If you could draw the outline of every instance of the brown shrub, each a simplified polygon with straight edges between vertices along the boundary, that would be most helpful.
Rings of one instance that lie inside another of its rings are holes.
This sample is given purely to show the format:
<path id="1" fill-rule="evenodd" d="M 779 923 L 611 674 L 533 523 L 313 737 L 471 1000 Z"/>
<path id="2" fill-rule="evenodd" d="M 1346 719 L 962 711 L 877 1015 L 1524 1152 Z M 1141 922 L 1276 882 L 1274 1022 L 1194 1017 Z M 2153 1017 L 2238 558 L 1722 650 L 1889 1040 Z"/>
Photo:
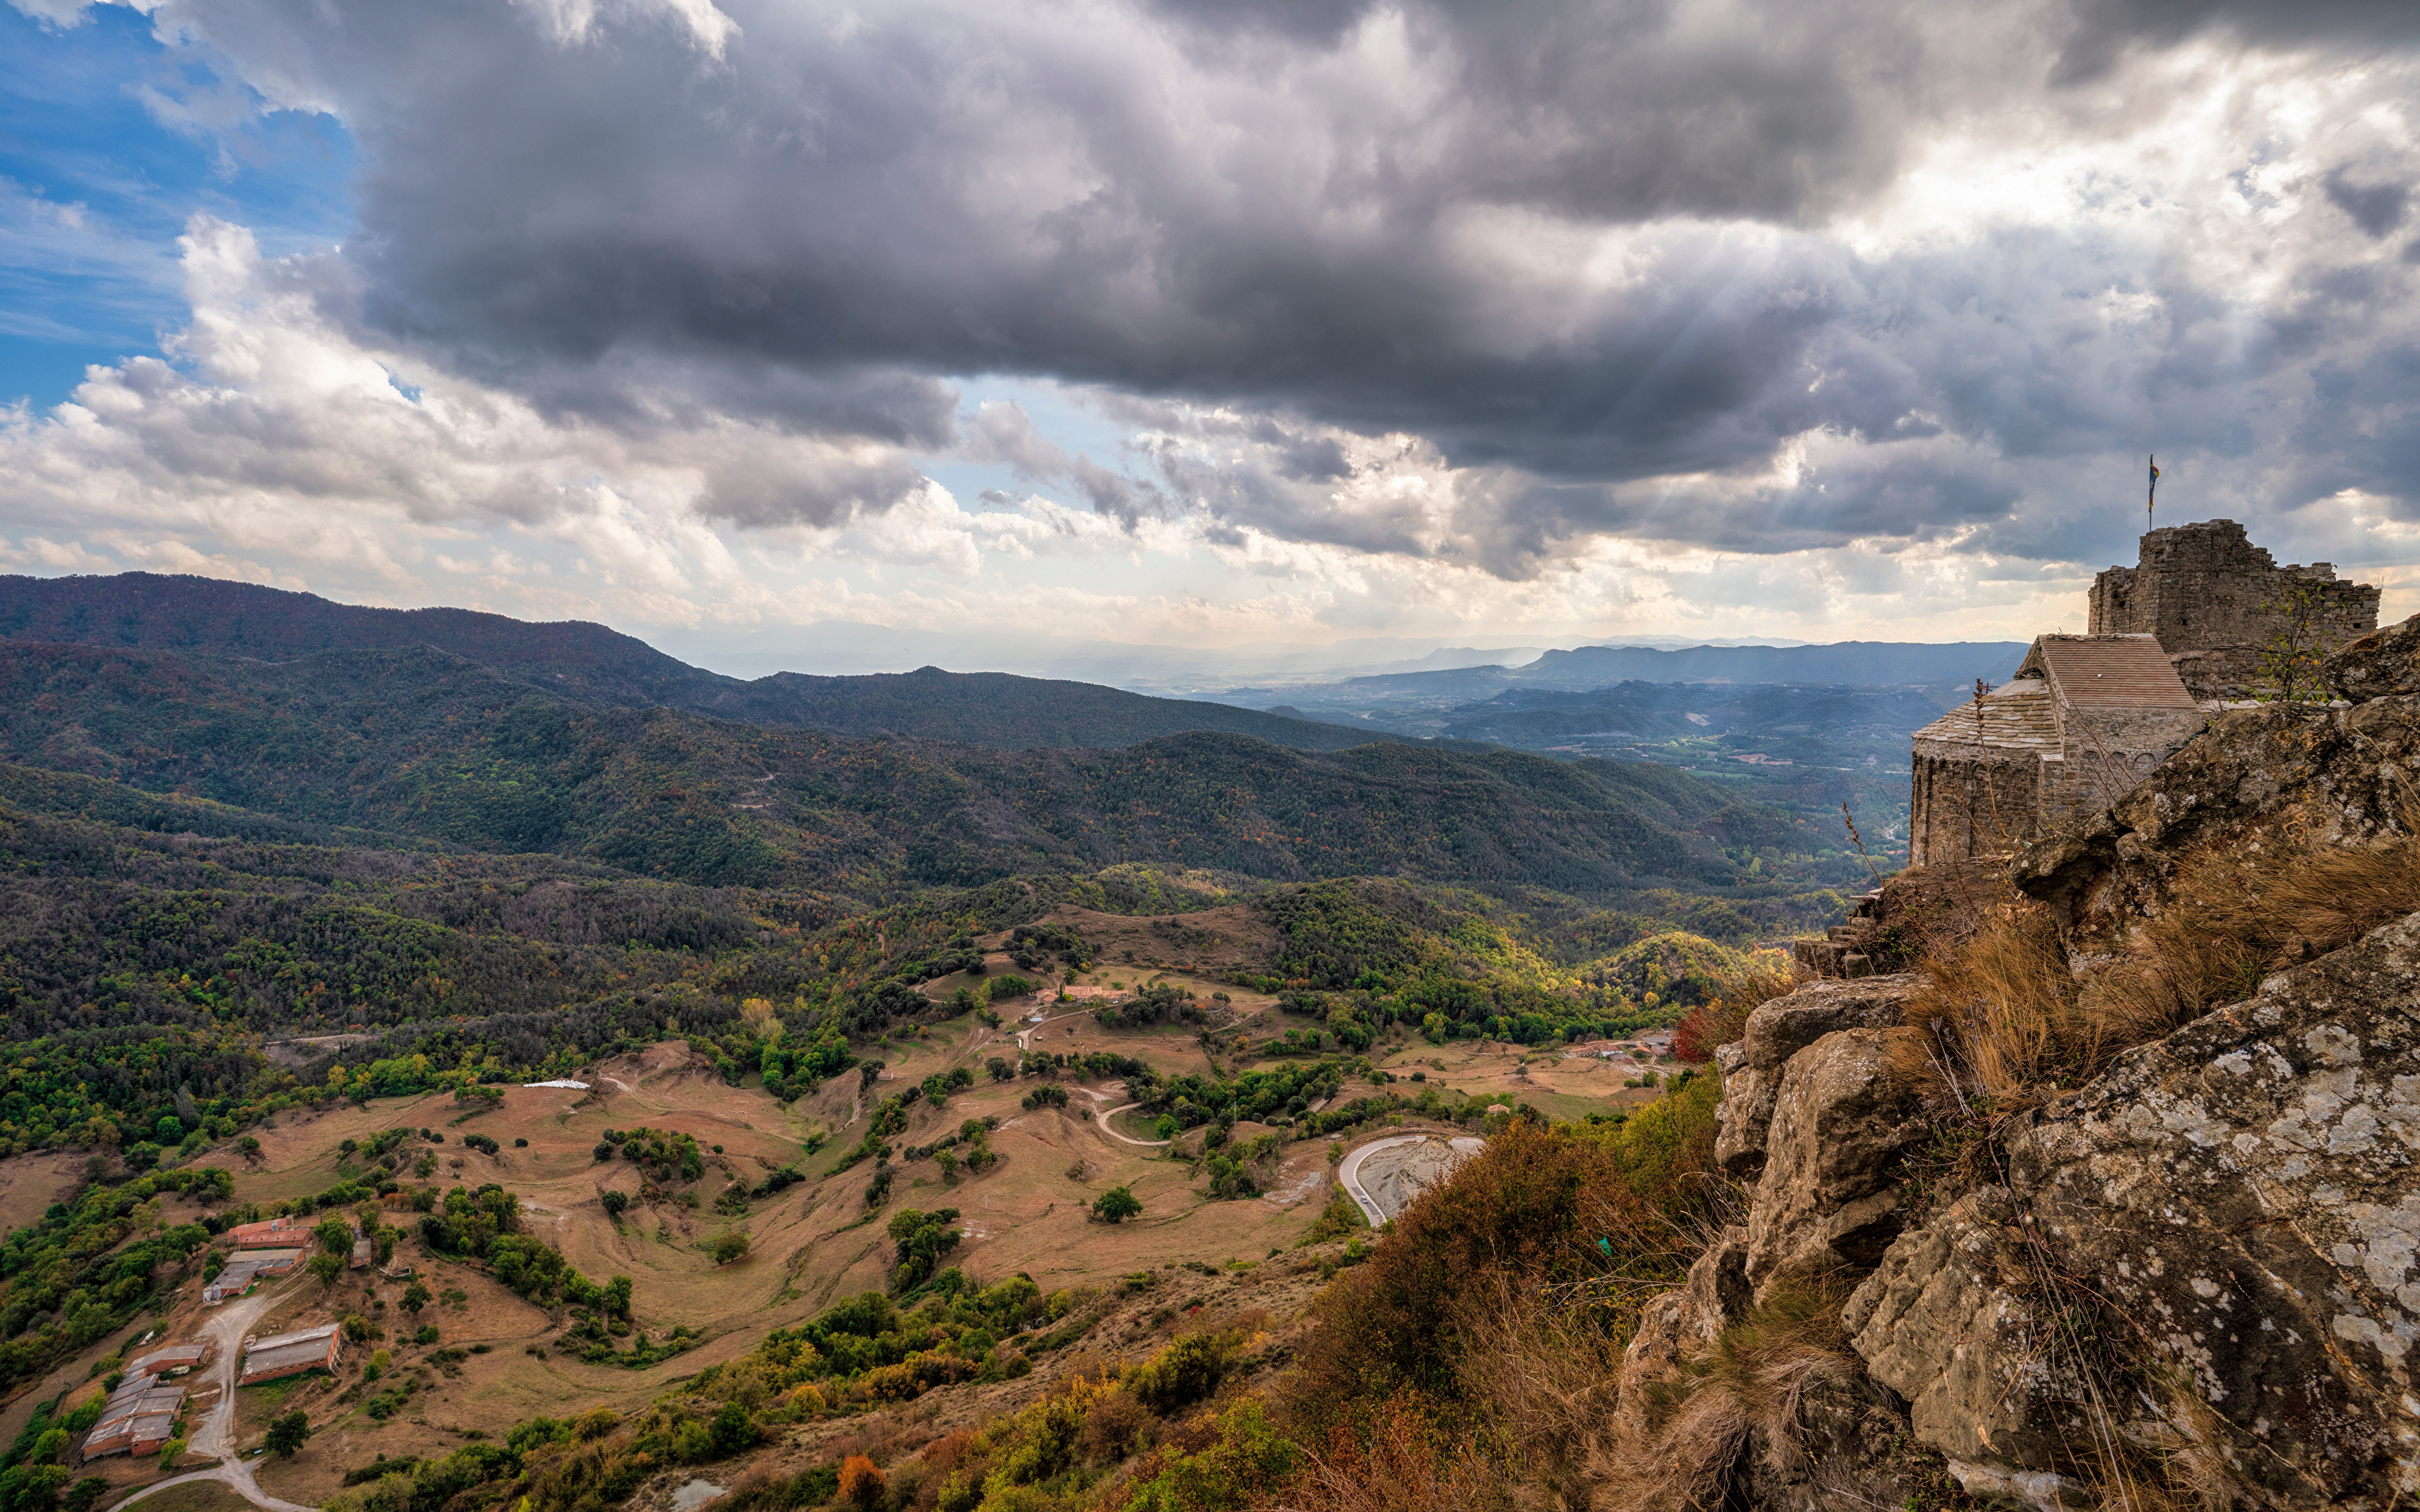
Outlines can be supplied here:
<path id="1" fill-rule="evenodd" d="M 1458 1439 L 1438 1427 L 1435 1412 L 1408 1391 L 1383 1402 L 1365 1434 L 1339 1426 L 1329 1434 L 1326 1453 L 1308 1453 L 1304 1467 L 1286 1487 L 1283 1504 L 1299 1512 L 1488 1512 L 1512 1505 L 1511 1489 L 1496 1468 L 1465 1439 Z"/>
<path id="2" fill-rule="evenodd" d="M 1478 1283 L 1496 1273 L 1524 1285 L 1565 1283 L 1602 1273 L 1608 1250 L 1659 1273 L 1686 1263 L 1687 1242 L 1675 1224 L 1709 1200 L 1714 1088 L 1684 1089 L 1652 1106 L 1702 1108 L 1702 1114 L 1659 1141 L 1653 1108 L 1633 1115 L 1631 1127 L 1552 1126 L 1518 1118 L 1448 1180 L 1426 1190 L 1398 1220 L 1369 1260 L 1329 1288 L 1315 1305 L 1316 1325 L 1298 1352 L 1296 1373 L 1280 1409 L 1301 1426 L 1304 1442 L 1324 1442 L 1337 1423 L 1407 1390 L 1444 1412 L 1464 1400 L 1458 1375 L 1470 1324 L 1493 1304 L 1493 1292 Z"/>
<path id="3" fill-rule="evenodd" d="M 843 1502 L 853 1506 L 871 1507 L 878 1504 L 885 1488 L 885 1478 L 882 1472 L 870 1458 L 861 1454 L 847 1456 L 841 1463 L 838 1479 L 839 1494 Z"/>
<path id="4" fill-rule="evenodd" d="M 1585 1504 L 1591 1448 L 1601 1435 L 1621 1358 L 1643 1302 L 1681 1279 L 1730 1196 L 1711 1166 L 1716 1079 L 1698 1076 L 1616 1125 L 1549 1125 L 1523 1117 L 1400 1216 L 1368 1262 L 1330 1287 L 1314 1307 L 1314 1324 L 1274 1406 L 1295 1443 L 1324 1446 L 1295 1499 L 1304 1507 Z"/>
<path id="5" fill-rule="evenodd" d="M 1088 1404 L 1075 1447 L 1086 1464 L 1099 1466 L 1118 1463 L 1140 1447 L 1145 1428 L 1154 1421 L 1153 1414 L 1126 1390 L 1117 1389 L 1101 1394 Z"/>

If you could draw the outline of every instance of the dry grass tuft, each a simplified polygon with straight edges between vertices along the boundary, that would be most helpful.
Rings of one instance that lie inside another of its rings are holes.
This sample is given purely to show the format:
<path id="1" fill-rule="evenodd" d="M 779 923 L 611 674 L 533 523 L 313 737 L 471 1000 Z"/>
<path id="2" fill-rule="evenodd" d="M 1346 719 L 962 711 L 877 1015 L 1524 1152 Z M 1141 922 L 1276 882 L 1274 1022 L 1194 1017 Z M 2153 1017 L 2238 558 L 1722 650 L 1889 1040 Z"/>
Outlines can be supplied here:
<path id="1" fill-rule="evenodd" d="M 2021 1106 L 2035 1101 L 2073 1064 L 2082 1026 L 2076 980 L 2069 968 L 2054 918 L 2044 906 L 2023 898 L 2003 883 L 1998 893 L 1982 901 L 1953 948 L 1929 954 L 1921 964 L 1929 984 L 1906 1008 L 1906 1020 L 1922 1033 L 1899 1041 L 1892 1053 L 1896 1068 L 1905 1079 L 1932 1092 L 1940 1101 L 1968 1107 L 1971 1092 L 1999 1107 Z"/>
<path id="2" fill-rule="evenodd" d="M 1649 1508 L 1720 1508 L 1751 1453 L 1760 1453 L 1767 1469 L 1785 1476 L 1804 1473 L 1811 1464 L 1806 1443 L 1808 1398 L 1821 1389 L 1856 1390 L 1864 1372 L 1839 1325 L 1840 1307 L 1851 1287 L 1846 1278 L 1820 1277 L 1801 1286 L 1778 1287 L 1749 1315 L 1718 1336 L 1707 1351 L 1685 1364 L 1677 1377 L 1651 1388 L 1646 1419 L 1647 1443 L 1606 1446 L 1593 1468 L 1602 1487 L 1595 1505 L 1612 1512 L 1647 1512 Z M 1656 1473 L 1638 1473 L 1647 1463 L 1656 1466 Z"/>
<path id="3" fill-rule="evenodd" d="M 1586 1505 L 1594 1465 L 1613 1449 L 1611 1430 L 1628 1328 L 1607 1326 L 1608 1319 L 1600 1309 L 1558 1306 L 1534 1288 L 1519 1288 L 1499 1273 L 1487 1278 L 1495 1305 L 1470 1325 L 1471 1349 L 1463 1375 L 1468 1390 L 1484 1403 L 1521 1472 L 1521 1504 Z"/>
<path id="4" fill-rule="evenodd" d="M 2089 1057 L 2096 1066 L 2135 1045 L 2150 1041 L 2220 1006 L 2249 996 L 2267 974 L 2350 944 L 2376 928 L 2420 910 L 2420 807 L 2405 808 L 2400 833 L 2363 849 L 2316 844 L 2269 863 L 2222 847 L 2206 850 L 2180 862 L 2160 913 L 2137 925 L 2118 960 L 2096 972 L 2083 994 L 2082 1008 L 2090 1035 Z"/>
<path id="5" fill-rule="evenodd" d="M 1900 1074 L 1964 1112 L 2022 1108 L 2097 1072 L 2127 1050 L 2153 1041 L 2216 1008 L 2249 996 L 2271 972 L 2351 943 L 2375 928 L 2420 910 L 2420 805 L 2403 813 L 2400 833 L 2366 849 L 2317 844 L 2274 859 L 2215 847 L 2179 861 L 2159 913 L 2137 923 L 2116 957 L 2077 975 L 2048 909 L 2018 895 L 2007 882 L 1963 887 L 1922 964 L 1929 988 L 1909 1006 L 1908 1020 L 1924 1033 L 1905 1042 L 1895 1057 Z"/>

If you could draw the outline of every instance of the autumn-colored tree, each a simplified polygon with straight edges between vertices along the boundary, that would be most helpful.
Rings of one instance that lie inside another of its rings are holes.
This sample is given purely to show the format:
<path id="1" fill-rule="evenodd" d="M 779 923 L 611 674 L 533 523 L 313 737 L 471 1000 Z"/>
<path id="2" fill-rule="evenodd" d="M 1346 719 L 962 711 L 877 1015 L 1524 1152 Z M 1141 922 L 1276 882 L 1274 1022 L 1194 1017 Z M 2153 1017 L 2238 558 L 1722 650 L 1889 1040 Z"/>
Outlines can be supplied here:
<path id="1" fill-rule="evenodd" d="M 838 1484 L 840 1498 L 845 1504 L 861 1507 L 871 1507 L 879 1504 L 885 1488 L 885 1478 L 880 1469 L 866 1455 L 857 1454 L 846 1457 L 840 1467 Z"/>

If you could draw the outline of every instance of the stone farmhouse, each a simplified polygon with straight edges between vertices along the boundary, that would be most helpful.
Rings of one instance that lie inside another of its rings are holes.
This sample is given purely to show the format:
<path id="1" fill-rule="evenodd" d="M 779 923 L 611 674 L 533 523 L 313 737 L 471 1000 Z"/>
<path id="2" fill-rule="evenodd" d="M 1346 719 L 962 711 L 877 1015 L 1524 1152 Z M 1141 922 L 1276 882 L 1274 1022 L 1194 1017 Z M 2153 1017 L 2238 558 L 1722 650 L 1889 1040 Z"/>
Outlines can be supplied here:
<path id="1" fill-rule="evenodd" d="M 302 1253 L 300 1249 L 241 1251 L 229 1260 L 218 1275 L 206 1282 L 203 1296 L 206 1303 L 214 1304 L 241 1295 L 259 1279 L 288 1274 L 301 1264 Z"/>
<path id="2" fill-rule="evenodd" d="M 2094 580 L 2087 634 L 2040 636 L 2012 680 L 1918 730 L 1913 739 L 1910 866 L 2002 855 L 2113 802 L 2200 729 L 2209 715 L 2257 693 L 2261 654 L 2283 637 L 2298 637 L 2310 654 L 2324 655 L 2376 627 L 2381 589 L 2336 579 L 2331 563 L 2279 567 L 2234 521 L 2221 519 L 2145 533 L 2137 567 L 2110 567 Z"/>
<path id="3" fill-rule="evenodd" d="M 213 1344 L 206 1338 L 195 1342 L 165 1346 L 137 1357 L 127 1364 L 125 1370 L 129 1376 L 150 1375 L 165 1379 L 180 1376 L 208 1365 L 214 1351 Z"/>

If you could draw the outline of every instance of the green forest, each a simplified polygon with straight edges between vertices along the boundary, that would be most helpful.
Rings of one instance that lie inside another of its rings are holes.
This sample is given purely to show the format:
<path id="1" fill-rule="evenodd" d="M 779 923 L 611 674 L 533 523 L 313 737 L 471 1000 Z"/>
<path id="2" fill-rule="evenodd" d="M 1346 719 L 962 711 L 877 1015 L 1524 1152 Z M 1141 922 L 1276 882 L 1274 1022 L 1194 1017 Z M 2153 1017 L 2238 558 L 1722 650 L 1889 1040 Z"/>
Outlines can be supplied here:
<path id="1" fill-rule="evenodd" d="M 103 646 L 0 640 L 0 1016 L 16 1052 L 0 1096 L 0 1151 L 69 1145 L 121 1149 L 137 1167 L 238 1129 L 283 1098 L 392 1094 L 566 1069 L 617 1048 L 684 1037 L 795 1097 L 854 1059 L 847 1047 L 928 1008 L 916 984 L 962 968 L 973 935 L 1032 925 L 1057 903 L 1165 916 L 1242 899 L 1266 910 L 1285 943 L 1264 980 L 1306 1022 L 1276 1053 L 1353 1049 L 1384 1023 L 1523 1040 L 1637 1026 L 1686 1003 L 1709 966 L 1678 957 L 1737 947 L 1835 918 L 1862 869 L 1804 823 L 1669 768 L 1398 741 L 1314 753 L 1209 730 L 1109 749 L 1016 748 L 769 728 L 628 702 L 669 671 L 623 669 L 623 704 L 560 696 L 454 654 L 392 638 L 367 648 L 339 644 L 281 663 Z M 751 998 L 784 1003 L 795 1032 L 780 1048 L 755 1042 L 738 1007 Z M 1677 929 L 1705 942 L 1625 967 L 1618 953 Z M 496 621 L 482 646 L 522 672 L 541 657 Z M 265 1041 L 342 1035 L 335 1055 L 267 1056 Z M 1029 931 L 1013 948 L 1040 964 L 1081 945 Z"/>

